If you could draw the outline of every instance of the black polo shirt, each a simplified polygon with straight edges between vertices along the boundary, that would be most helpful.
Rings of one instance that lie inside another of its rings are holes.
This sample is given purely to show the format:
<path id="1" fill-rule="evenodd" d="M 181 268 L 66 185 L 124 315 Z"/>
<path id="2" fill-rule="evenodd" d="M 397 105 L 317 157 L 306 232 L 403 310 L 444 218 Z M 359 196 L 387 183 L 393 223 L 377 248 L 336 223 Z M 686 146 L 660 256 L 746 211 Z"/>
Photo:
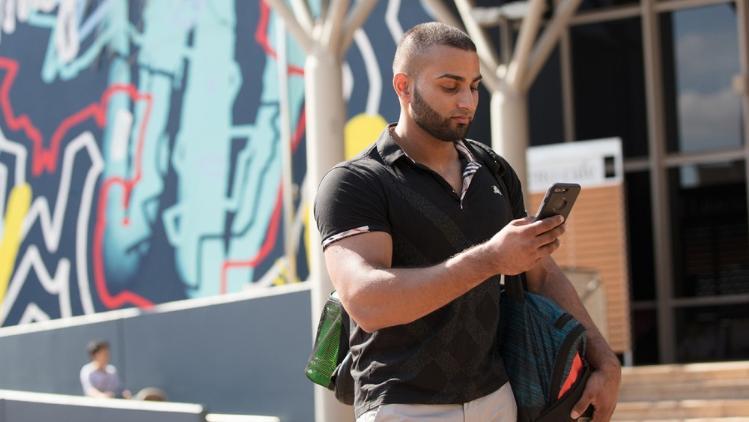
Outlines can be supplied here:
<path id="1" fill-rule="evenodd" d="M 456 144 L 463 166 L 463 192 L 457 192 L 438 174 L 425 166 L 411 160 L 397 144 L 391 133 L 392 124 L 370 148 L 355 158 L 337 165 L 322 180 L 315 202 L 315 216 L 325 246 L 345 237 L 371 231 L 383 231 L 390 234 L 393 244 L 392 267 L 415 267 L 435 265 L 473 245 L 486 241 L 516 216 L 524 215 L 520 181 L 507 163 L 502 161 L 509 183 L 500 182 L 480 160 L 475 146 L 463 141 Z M 498 277 L 492 277 L 447 305 L 411 323 L 387 328 L 368 334 L 354 325 L 350 340 L 353 359 L 352 374 L 355 381 L 355 408 L 357 416 L 382 404 L 463 404 L 499 389 L 508 380 L 498 351 L 496 334 L 499 321 L 499 292 Z"/>

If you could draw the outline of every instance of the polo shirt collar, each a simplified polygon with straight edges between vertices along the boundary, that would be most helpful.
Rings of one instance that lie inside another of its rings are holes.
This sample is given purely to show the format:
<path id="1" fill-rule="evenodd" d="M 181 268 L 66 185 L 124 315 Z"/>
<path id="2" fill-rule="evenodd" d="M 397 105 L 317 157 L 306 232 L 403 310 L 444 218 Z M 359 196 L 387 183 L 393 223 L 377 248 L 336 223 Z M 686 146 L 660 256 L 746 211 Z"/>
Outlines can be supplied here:
<path id="1" fill-rule="evenodd" d="M 397 124 L 391 123 L 383 130 L 377 142 L 377 149 L 379 154 L 385 162 L 387 164 L 391 166 L 399 159 L 407 155 L 405 153 L 395 140 L 391 132 L 392 128 Z"/>
<path id="2" fill-rule="evenodd" d="M 379 154 L 387 164 L 392 166 L 398 159 L 405 157 L 414 162 L 407 155 L 396 141 L 391 131 L 396 125 L 396 123 L 390 123 L 382 132 L 377 142 L 377 149 Z M 481 166 L 474 156 L 466 145 L 464 140 L 458 140 L 455 144 L 457 150 L 460 156 L 469 164 L 467 167 L 473 167 L 477 168 Z"/>

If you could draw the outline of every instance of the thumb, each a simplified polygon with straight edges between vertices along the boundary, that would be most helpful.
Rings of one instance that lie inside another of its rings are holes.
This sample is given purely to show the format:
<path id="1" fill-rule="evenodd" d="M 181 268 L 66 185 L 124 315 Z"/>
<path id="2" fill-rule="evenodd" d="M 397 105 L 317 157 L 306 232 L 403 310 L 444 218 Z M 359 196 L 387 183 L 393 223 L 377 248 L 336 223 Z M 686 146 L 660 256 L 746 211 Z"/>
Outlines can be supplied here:
<path id="1" fill-rule="evenodd" d="M 588 390 L 588 388 L 586 388 L 580 400 L 576 403 L 571 412 L 570 417 L 573 419 L 578 419 L 588 408 L 592 403 L 592 394 Z"/>
<path id="2" fill-rule="evenodd" d="M 512 220 L 510 224 L 512 224 L 516 226 L 521 226 L 529 224 L 534 222 L 535 218 L 531 216 L 527 216 L 522 218 Z"/>

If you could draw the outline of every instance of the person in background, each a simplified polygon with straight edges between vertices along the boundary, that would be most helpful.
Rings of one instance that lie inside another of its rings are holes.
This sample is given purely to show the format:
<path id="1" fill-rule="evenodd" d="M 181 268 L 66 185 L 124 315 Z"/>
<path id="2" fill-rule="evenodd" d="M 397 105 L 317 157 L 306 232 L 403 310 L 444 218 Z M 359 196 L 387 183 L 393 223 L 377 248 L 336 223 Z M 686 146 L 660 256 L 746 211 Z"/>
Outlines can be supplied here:
<path id="1" fill-rule="evenodd" d="M 104 341 L 92 341 L 87 348 L 91 361 L 82 367 L 80 373 L 80 379 L 84 395 L 89 397 L 108 398 L 131 398 L 130 391 L 122 388 L 115 366 L 110 363 L 110 347 L 108 342 Z"/>

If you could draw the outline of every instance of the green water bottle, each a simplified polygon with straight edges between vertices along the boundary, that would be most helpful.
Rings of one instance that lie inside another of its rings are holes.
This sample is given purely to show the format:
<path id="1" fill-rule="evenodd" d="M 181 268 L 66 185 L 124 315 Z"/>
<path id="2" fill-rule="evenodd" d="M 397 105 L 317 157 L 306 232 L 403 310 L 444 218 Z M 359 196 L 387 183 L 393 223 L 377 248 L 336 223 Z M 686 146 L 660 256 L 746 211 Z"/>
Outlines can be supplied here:
<path id="1" fill-rule="evenodd" d="M 306 376 L 313 382 L 329 389 L 334 389 L 334 375 L 337 368 L 347 351 L 343 346 L 343 341 L 348 342 L 348 338 L 343 335 L 344 309 L 335 290 L 328 298 L 324 306 L 319 323 L 312 352 L 305 369 Z"/>

